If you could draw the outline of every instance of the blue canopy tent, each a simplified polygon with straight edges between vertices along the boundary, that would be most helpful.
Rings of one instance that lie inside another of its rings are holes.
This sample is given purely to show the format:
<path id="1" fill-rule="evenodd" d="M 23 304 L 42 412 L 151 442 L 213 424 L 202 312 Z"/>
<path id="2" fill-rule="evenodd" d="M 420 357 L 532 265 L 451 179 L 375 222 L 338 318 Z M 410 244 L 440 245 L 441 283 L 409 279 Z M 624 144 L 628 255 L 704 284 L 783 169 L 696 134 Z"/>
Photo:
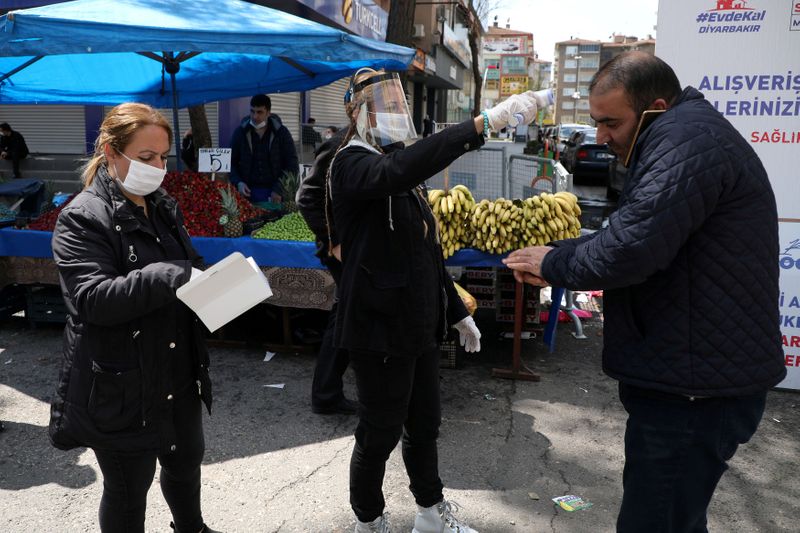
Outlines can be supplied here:
<path id="1" fill-rule="evenodd" d="M 237 0 L 79 0 L 36 8 L 14 11 L 0 17 L 0 104 L 92 104 L 111 105 L 134 100 L 158 107 L 173 107 L 176 146 L 180 146 L 177 113 L 178 108 L 219 100 L 262 93 L 309 90 L 333 82 L 363 67 L 405 70 L 415 54 L 412 49 L 356 36 L 276 10 Z"/>

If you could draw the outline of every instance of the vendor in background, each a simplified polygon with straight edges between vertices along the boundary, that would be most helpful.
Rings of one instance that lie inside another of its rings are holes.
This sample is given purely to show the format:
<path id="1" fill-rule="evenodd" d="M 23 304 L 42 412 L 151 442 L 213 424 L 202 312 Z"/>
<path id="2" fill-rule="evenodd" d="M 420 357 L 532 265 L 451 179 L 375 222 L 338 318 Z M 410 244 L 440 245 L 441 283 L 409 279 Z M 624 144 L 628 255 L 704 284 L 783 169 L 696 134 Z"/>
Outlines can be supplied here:
<path id="1" fill-rule="evenodd" d="M 49 434 L 53 446 L 65 450 L 86 446 L 93 450 L 104 479 L 99 514 L 101 532 L 144 532 L 147 493 L 153 481 L 157 459 L 161 466 L 160 486 L 172 514 L 174 530 L 181 533 L 212 532 L 203 522 L 200 499 L 202 462 L 204 451 L 202 403 L 210 410 L 211 392 L 204 332 L 195 315 L 176 297 L 176 289 L 191 279 L 193 269 L 203 264 L 192 245 L 176 201 L 159 188 L 165 175 L 172 137 L 170 125 L 160 113 L 145 104 L 127 103 L 112 108 L 101 125 L 93 156 L 83 168 L 84 189 L 59 215 L 51 244 L 68 313 L 64 339 L 64 358 L 51 411 Z"/>
<path id="2" fill-rule="evenodd" d="M 20 167 L 20 161 L 29 155 L 29 150 L 22 134 L 13 130 L 9 124 L 4 122 L 0 124 L 0 159 L 9 160 L 12 162 L 12 168 L 14 179 L 22 178 Z"/>
<path id="3" fill-rule="evenodd" d="M 328 232 L 328 222 L 331 218 L 329 198 L 326 198 L 325 178 L 333 155 L 342 142 L 346 131 L 336 129 L 339 131 L 324 142 L 315 154 L 315 160 L 311 169 L 301 181 L 296 198 L 298 209 L 315 235 L 317 243 L 317 255 L 322 263 L 328 270 L 336 283 L 338 300 L 338 289 L 341 279 L 341 251 L 335 229 L 332 223 Z M 344 396 L 342 378 L 347 368 L 349 360 L 346 350 L 335 347 L 333 341 L 338 305 L 336 300 L 331 309 L 326 330 L 318 352 L 311 388 L 311 407 L 313 412 L 319 414 L 356 414 L 357 404 Z"/>
<path id="4" fill-rule="evenodd" d="M 267 202 L 280 203 L 282 199 L 280 180 L 285 173 L 299 174 L 299 163 L 294 141 L 289 130 L 283 125 L 279 116 L 271 113 L 271 100 L 267 94 L 259 94 L 252 97 L 250 103 L 250 116 L 244 118 L 233 134 L 231 142 L 231 168 L 230 181 L 239 191 L 252 202 Z"/>
<path id="5" fill-rule="evenodd" d="M 418 533 L 475 533 L 452 515 L 456 507 L 443 498 L 443 485 L 439 476 L 437 442 L 441 418 L 439 381 L 440 345 L 452 325 L 469 353 L 480 350 L 480 332 L 467 312 L 444 265 L 437 225 L 421 184 L 463 154 L 482 146 L 485 127 L 503 127 L 513 113 L 522 113 L 529 122 L 535 116 L 536 104 L 529 95 L 517 95 L 486 114 L 405 146 L 417 137 L 398 74 L 361 68 L 352 78 L 345 99 L 351 124 L 331 164 L 327 183 L 332 204 L 333 224 L 341 249 L 342 269 L 335 337 L 336 347 L 347 350 L 356 379 L 360 419 L 355 432 L 355 444 L 350 467 L 350 503 L 357 517 L 356 533 L 390 531 L 382 489 L 386 461 L 402 436 L 403 459 L 418 509 L 413 530 Z"/>

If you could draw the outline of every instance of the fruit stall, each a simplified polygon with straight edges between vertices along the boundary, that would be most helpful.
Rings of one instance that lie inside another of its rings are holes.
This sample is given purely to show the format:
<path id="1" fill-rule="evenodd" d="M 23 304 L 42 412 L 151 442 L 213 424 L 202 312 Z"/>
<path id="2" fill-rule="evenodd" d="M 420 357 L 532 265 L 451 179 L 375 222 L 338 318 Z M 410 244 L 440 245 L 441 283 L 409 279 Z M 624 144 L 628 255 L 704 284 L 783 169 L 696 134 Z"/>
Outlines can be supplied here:
<path id="1" fill-rule="evenodd" d="M 235 251 L 252 257 L 265 273 L 274 293 L 268 303 L 279 307 L 329 310 L 333 302 L 335 284 L 315 255 L 314 236 L 291 201 L 280 206 L 266 205 L 267 209 L 252 204 L 225 181 L 213 181 L 202 175 L 190 172 L 170 172 L 164 182 L 164 188 L 179 202 L 192 243 L 208 264 L 213 264 Z M 428 190 L 428 202 L 438 222 L 441 245 L 447 266 L 478 267 L 500 267 L 503 255 L 515 249 L 579 235 L 581 211 L 575 196 L 567 192 L 543 193 L 524 199 L 486 199 L 476 202 L 465 185 L 456 185 L 446 190 Z M 57 273 L 51 251 L 52 231 L 59 213 L 75 195 L 48 210 L 22 228 L 10 227 L 0 229 L 0 289 L 9 285 L 58 285 Z M 517 372 L 523 296 L 521 283 L 516 285 L 512 303 L 515 334 L 514 360 Z M 297 177 L 285 176 L 282 184 L 290 199 L 297 186 Z M 511 377 L 524 377 L 518 372 Z"/>

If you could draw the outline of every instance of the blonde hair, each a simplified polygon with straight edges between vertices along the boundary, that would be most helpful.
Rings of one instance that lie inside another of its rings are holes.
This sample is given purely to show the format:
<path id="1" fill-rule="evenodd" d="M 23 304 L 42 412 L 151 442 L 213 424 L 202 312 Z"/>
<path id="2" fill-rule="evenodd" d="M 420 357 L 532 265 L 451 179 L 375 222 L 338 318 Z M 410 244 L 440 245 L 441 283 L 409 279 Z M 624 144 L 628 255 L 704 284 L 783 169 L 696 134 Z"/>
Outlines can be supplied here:
<path id="1" fill-rule="evenodd" d="M 91 184 L 100 168 L 107 165 L 105 154 L 105 146 L 109 146 L 119 152 L 123 152 L 130 143 L 134 134 L 143 127 L 150 125 L 159 126 L 167 132 L 171 148 L 172 132 L 170 124 L 161 113 L 149 105 L 140 103 L 124 103 L 116 106 L 107 113 L 100 127 L 94 146 L 94 154 L 81 168 L 81 178 L 84 184 L 84 188 Z"/>

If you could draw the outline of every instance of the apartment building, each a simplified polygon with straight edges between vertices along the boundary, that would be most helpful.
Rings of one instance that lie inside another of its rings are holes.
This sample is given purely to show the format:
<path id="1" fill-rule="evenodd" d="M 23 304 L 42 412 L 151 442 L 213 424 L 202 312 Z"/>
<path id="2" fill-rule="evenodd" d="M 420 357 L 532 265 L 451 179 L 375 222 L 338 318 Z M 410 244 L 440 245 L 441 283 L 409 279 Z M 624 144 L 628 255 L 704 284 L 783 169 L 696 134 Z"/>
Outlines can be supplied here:
<path id="1" fill-rule="evenodd" d="M 591 79 L 601 66 L 614 57 L 626 51 L 638 50 L 651 54 L 655 54 L 655 40 L 649 34 L 646 39 L 641 40 L 634 36 L 612 35 L 609 42 L 575 39 L 556 43 L 553 86 L 556 102 L 554 119 L 556 123 L 574 123 L 591 124 L 589 112 L 588 89 Z"/>

